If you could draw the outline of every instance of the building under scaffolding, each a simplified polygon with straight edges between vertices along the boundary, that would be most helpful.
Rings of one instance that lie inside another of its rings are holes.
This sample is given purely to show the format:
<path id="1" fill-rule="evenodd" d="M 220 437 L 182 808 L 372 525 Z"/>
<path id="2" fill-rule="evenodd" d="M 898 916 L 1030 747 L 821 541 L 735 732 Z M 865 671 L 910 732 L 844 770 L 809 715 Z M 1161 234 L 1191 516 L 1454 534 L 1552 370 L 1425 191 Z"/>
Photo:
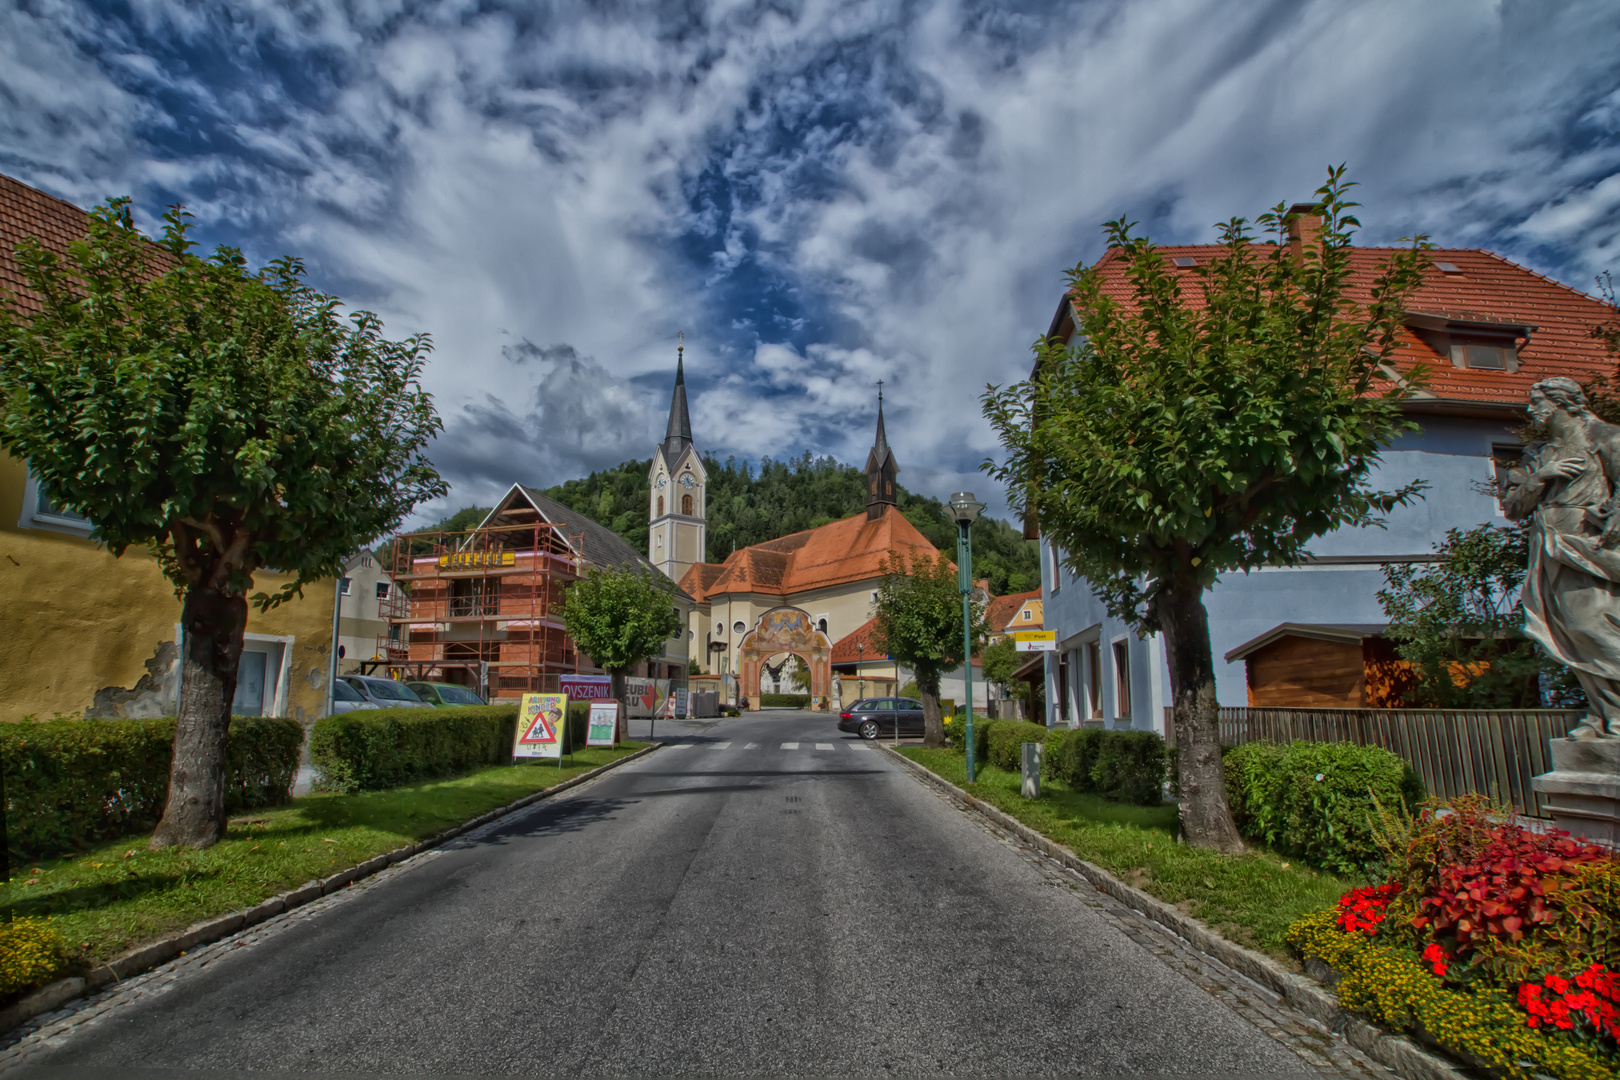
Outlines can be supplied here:
<path id="1" fill-rule="evenodd" d="M 579 653 L 565 631 L 562 616 L 563 591 L 592 567 L 632 565 L 653 573 L 652 565 L 617 534 L 531 489 L 516 484 L 481 524 L 468 531 L 429 531 L 397 535 L 383 552 L 396 585 L 379 610 L 388 627 L 372 660 L 362 663 L 362 671 L 413 681 L 453 682 L 474 689 L 491 701 L 514 701 L 525 692 L 557 692 L 559 675 L 601 673 L 588 656 Z M 649 664 L 647 674 L 657 678 L 685 672 L 685 641 L 671 640 L 668 655 Z"/>

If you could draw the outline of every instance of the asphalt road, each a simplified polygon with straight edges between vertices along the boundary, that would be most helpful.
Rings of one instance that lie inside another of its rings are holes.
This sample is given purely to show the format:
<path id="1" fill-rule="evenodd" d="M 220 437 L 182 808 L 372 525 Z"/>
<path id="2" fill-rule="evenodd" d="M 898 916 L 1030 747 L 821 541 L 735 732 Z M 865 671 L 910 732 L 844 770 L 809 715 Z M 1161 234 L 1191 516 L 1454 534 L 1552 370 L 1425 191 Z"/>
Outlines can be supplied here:
<path id="1" fill-rule="evenodd" d="M 36 1048 L 6 1075 L 238 1075 L 251 1072 L 324 1075 L 981 1074 L 1201 1076 L 1311 1076 L 1300 1056 L 1176 972 L 873 749 L 839 733 L 824 715 L 772 713 L 702 725 L 659 722 L 659 735 L 678 742 L 567 796 L 544 802 L 383 878 L 337 895 L 345 900 L 234 952 Z"/>

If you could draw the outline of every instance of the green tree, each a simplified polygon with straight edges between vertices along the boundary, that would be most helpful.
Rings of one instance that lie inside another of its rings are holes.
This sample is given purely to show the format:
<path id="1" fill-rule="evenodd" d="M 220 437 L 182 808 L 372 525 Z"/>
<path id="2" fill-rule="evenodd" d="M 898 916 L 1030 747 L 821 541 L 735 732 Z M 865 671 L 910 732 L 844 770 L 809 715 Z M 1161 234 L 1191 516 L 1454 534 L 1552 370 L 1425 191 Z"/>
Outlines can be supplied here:
<path id="1" fill-rule="evenodd" d="M 621 702 L 626 701 L 625 678 L 636 665 L 664 652 L 665 641 L 681 631 L 674 583 L 656 572 L 631 569 L 592 569 L 585 578 L 569 587 L 564 595 L 563 618 L 566 631 L 577 647 L 611 675 L 614 696 Z"/>
<path id="2" fill-rule="evenodd" d="M 1386 636 L 1395 641 L 1397 654 L 1410 665 L 1410 676 L 1398 688 L 1403 704 L 1425 708 L 1490 709 L 1541 707 L 1544 685 L 1554 704 L 1579 704 L 1580 692 L 1567 670 L 1550 658 L 1523 634 L 1522 584 L 1527 571 L 1529 522 L 1503 527 L 1482 525 L 1470 530 L 1449 530 L 1443 542 L 1434 547 L 1439 560 L 1431 564 L 1392 564 L 1385 567 L 1387 587 L 1377 595 L 1389 621 Z"/>
<path id="3" fill-rule="evenodd" d="M 941 552 L 932 562 L 920 554 L 909 560 L 904 553 L 884 560 L 874 610 L 876 621 L 872 637 L 874 649 L 912 670 L 923 706 L 926 746 L 937 747 L 945 744 L 939 697 L 940 674 L 964 665 L 963 613 L 956 566 Z M 976 647 L 986 634 L 983 603 L 975 598 L 971 604 L 972 639 Z"/>
<path id="4" fill-rule="evenodd" d="M 988 387 L 983 404 L 1008 454 L 1004 465 L 985 468 L 1007 485 L 1014 508 L 1033 514 L 1072 572 L 1086 580 L 1113 616 L 1164 638 L 1173 694 L 1185 834 L 1194 845 L 1232 852 L 1242 847 L 1225 799 L 1217 726 L 1214 667 L 1203 595 L 1221 573 L 1300 562 L 1311 540 L 1340 527 L 1377 524 L 1381 514 L 1418 496 L 1417 485 L 1386 493 L 1366 485 L 1381 448 L 1408 425 L 1397 412 L 1402 389 L 1384 376 L 1401 332 L 1403 310 L 1428 261 L 1421 238 L 1385 258 L 1362 304 L 1348 295 L 1352 230 L 1344 169 L 1338 168 L 1320 190 L 1321 233 L 1296 256 L 1287 244 L 1259 245 L 1241 217 L 1221 225 L 1221 248 L 1209 263 L 1180 274 L 1122 219 L 1105 226 L 1114 257 L 1124 259 L 1129 298 L 1110 296 L 1099 268 L 1078 267 L 1069 275 L 1079 333 L 1072 347 L 1051 339 L 1036 344 L 1037 368 L 1030 380 L 1006 389 Z M 1280 207 L 1259 220 L 1280 237 L 1287 227 Z"/>
<path id="5" fill-rule="evenodd" d="M 1016 650 L 1016 642 L 1009 636 L 985 648 L 982 654 L 982 669 L 985 680 L 1000 687 L 1004 694 L 1008 692 L 1015 672 L 1021 666 L 1022 656 Z"/>
<path id="6" fill-rule="evenodd" d="M 42 307 L 31 316 L 15 304 L 0 309 L 0 447 L 23 459 L 55 501 L 92 521 L 92 537 L 118 557 L 133 545 L 151 549 L 182 602 L 182 688 L 168 803 L 151 845 L 207 847 L 224 835 L 224 747 L 254 574 L 266 566 L 293 573 L 295 579 L 275 594 L 251 596 L 262 610 L 290 598 L 311 581 L 341 575 L 344 558 L 396 525 L 419 501 L 444 494 L 445 486 L 422 452 L 441 424 L 418 379 L 430 344 L 425 334 L 390 342 L 374 314 L 338 315 L 338 301 L 309 287 L 297 260 L 285 259 L 250 274 L 240 253 L 223 246 L 207 259 L 192 254 L 185 212 L 170 210 L 161 244 L 142 237 L 132 225 L 128 199 L 116 199 L 90 213 L 88 236 L 71 244 L 63 261 L 30 238 L 18 250 L 19 261 Z"/>

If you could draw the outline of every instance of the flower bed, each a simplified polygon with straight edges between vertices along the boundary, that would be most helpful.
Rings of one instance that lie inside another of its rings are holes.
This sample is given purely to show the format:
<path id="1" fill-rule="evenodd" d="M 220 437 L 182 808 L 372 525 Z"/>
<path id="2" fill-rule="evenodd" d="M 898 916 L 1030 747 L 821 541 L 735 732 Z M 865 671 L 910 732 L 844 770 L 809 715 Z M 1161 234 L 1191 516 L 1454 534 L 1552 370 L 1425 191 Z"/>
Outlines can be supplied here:
<path id="1" fill-rule="evenodd" d="M 1424 808 L 1414 820 L 1385 820 L 1389 882 L 1346 892 L 1334 910 L 1312 914 L 1289 928 L 1287 943 L 1305 958 L 1334 968 L 1341 1004 L 1393 1029 L 1421 1034 L 1472 1063 L 1512 1076 L 1546 1075 L 1568 1080 L 1616 1076 L 1620 1068 L 1620 862 L 1605 848 L 1576 841 L 1560 831 L 1532 832 L 1476 797 Z"/>

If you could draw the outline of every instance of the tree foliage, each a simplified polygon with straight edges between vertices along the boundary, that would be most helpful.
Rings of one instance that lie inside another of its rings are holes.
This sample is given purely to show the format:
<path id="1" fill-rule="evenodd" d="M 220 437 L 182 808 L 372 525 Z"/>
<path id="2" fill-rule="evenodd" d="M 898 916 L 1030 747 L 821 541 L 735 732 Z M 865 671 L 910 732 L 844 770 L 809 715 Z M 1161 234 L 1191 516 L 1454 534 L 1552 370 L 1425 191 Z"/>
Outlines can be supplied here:
<path id="1" fill-rule="evenodd" d="M 656 572 L 629 569 L 592 569 L 584 579 L 571 585 L 564 594 L 563 617 L 566 631 L 577 647 L 614 676 L 615 694 L 623 701 L 623 678 L 635 665 L 664 652 L 665 641 L 681 631 L 681 621 L 675 605 L 675 584 Z"/>
<path id="2" fill-rule="evenodd" d="M 1527 571 L 1529 524 L 1524 522 L 1505 527 L 1482 525 L 1470 530 L 1451 529 L 1435 548 L 1438 560 L 1431 564 L 1389 564 L 1384 569 L 1387 586 L 1377 594 L 1389 622 L 1386 634 L 1409 669 L 1392 674 L 1399 703 L 1408 707 L 1471 709 L 1530 708 L 1578 704 L 1582 694 L 1565 668 L 1545 655 L 1523 632 L 1522 584 Z"/>
<path id="3" fill-rule="evenodd" d="M 960 667 L 964 660 L 963 614 L 957 569 L 941 551 L 932 562 L 920 554 L 908 558 L 904 553 L 883 560 L 877 599 L 874 605 L 875 623 L 872 638 L 875 653 L 888 655 L 900 665 L 912 669 L 924 707 L 925 735 L 928 746 L 943 746 L 944 736 L 939 703 L 939 681 L 942 673 Z M 977 648 L 986 633 L 983 602 L 975 596 L 970 605 L 972 640 Z"/>
<path id="4" fill-rule="evenodd" d="M 984 394 L 985 410 L 1008 453 L 1004 464 L 985 463 L 1017 509 L 1034 515 L 1070 570 L 1085 579 L 1112 615 L 1143 631 L 1164 631 L 1174 693 L 1187 835 L 1193 843 L 1232 849 L 1241 845 L 1225 805 L 1216 736 L 1213 661 L 1202 594 L 1224 572 L 1300 562 L 1313 539 L 1341 527 L 1377 524 L 1381 514 L 1417 496 L 1417 485 L 1386 493 L 1367 485 L 1381 447 L 1405 427 L 1398 410 L 1404 388 L 1384 375 L 1402 333 L 1404 308 L 1427 263 L 1421 239 L 1388 255 L 1363 301 L 1350 295 L 1352 208 L 1342 167 L 1319 190 L 1320 232 L 1295 255 L 1287 242 L 1284 206 L 1259 218 L 1280 242 L 1261 245 L 1242 217 L 1223 223 L 1215 256 L 1186 272 L 1175 268 L 1123 219 L 1107 224 L 1111 260 L 1121 260 L 1128 297 L 1115 297 L 1103 268 L 1079 266 L 1069 275 L 1079 332 L 1072 344 L 1044 339 L 1036 343 L 1037 370 L 1029 381 Z"/>
<path id="5" fill-rule="evenodd" d="M 982 669 L 985 680 L 1001 687 L 1005 693 L 1013 680 L 1013 676 L 1024 660 L 1024 656 L 1016 651 L 1016 643 L 1012 637 L 1007 636 L 984 649 L 982 655 Z"/>

